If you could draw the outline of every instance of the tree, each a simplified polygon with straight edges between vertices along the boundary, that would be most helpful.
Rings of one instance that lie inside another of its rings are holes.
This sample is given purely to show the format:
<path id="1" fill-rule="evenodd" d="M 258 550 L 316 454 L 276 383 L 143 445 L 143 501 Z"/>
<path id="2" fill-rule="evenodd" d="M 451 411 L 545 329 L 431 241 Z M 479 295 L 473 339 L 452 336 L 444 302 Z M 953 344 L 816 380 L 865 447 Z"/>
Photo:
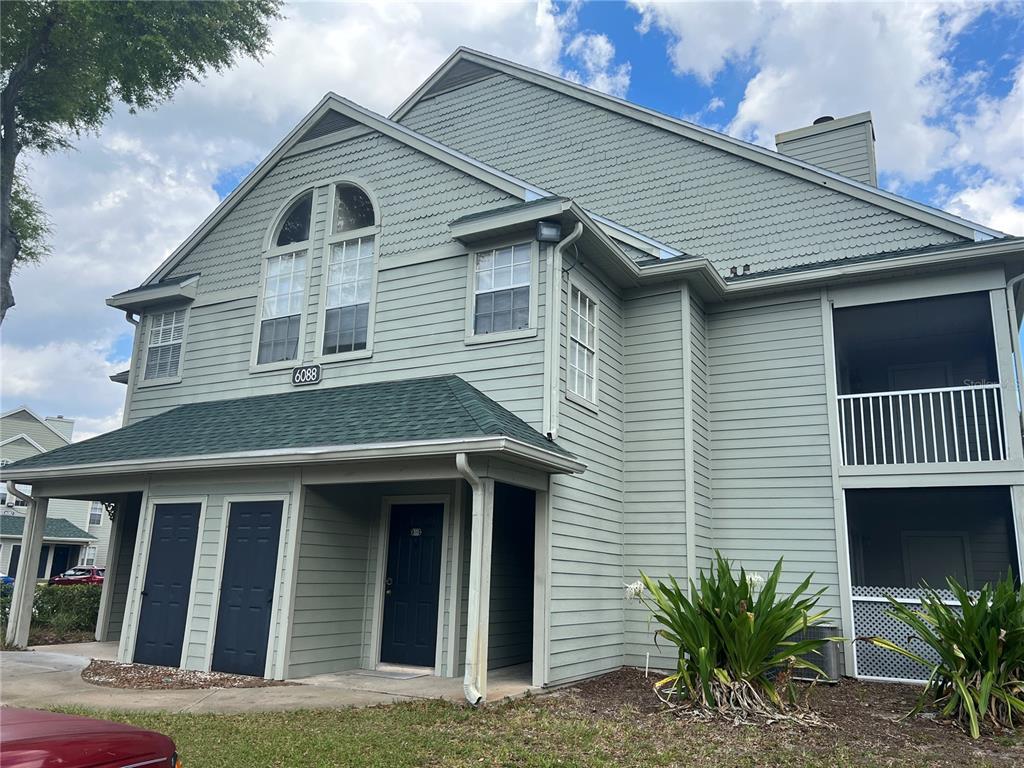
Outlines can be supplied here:
<path id="1" fill-rule="evenodd" d="M 45 256 L 48 221 L 20 173 L 18 158 L 24 148 L 44 153 L 69 148 L 74 137 L 99 128 L 119 101 L 133 110 L 151 107 L 169 98 L 181 83 L 230 67 L 239 56 L 259 58 L 267 51 L 270 22 L 279 16 L 280 0 L 197 1 L 151 2 L 128 0 L 122 2 L 46 0 L 5 0 L 0 18 L 0 274 L 0 324 L 15 302 L 9 281 L 16 265 Z"/>

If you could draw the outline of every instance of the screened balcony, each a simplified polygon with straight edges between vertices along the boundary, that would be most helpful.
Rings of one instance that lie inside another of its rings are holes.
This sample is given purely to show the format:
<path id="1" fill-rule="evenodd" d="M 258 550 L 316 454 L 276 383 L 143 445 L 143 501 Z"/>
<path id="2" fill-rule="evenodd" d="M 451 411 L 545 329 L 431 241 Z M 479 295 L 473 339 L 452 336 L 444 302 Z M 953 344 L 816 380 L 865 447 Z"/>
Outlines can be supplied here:
<path id="1" fill-rule="evenodd" d="M 990 304 L 987 293 L 973 293 L 836 309 L 834 319 L 838 393 L 838 412 L 843 464 L 849 466 L 1000 461 L 1007 458 L 1002 389 L 999 380 Z"/>

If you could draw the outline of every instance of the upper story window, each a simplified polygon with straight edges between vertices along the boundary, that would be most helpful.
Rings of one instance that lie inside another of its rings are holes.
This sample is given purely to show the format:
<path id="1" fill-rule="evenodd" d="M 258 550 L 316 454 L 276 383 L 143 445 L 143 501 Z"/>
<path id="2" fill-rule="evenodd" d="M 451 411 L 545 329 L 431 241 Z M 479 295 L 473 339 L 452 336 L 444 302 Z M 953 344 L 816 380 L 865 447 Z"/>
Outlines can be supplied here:
<path id="1" fill-rule="evenodd" d="M 186 309 L 180 309 L 152 315 L 149 320 L 145 369 L 143 377 L 144 381 L 172 378 L 178 377 L 186 323 Z"/>
<path id="2" fill-rule="evenodd" d="M 324 307 L 322 350 L 323 356 L 369 351 L 372 344 L 372 325 L 376 266 L 375 239 L 377 221 L 373 204 L 366 192 L 355 185 L 344 183 L 336 185 L 333 191 L 333 208 L 332 229 L 327 242 L 325 293 L 322 302 Z"/>
<path id="3" fill-rule="evenodd" d="M 273 245 L 265 260 L 262 297 L 259 312 L 259 332 L 255 364 L 261 365 L 297 359 L 301 331 L 311 224 L 313 192 L 309 191 L 293 203 L 284 214 L 273 241 Z"/>
<path id="4" fill-rule="evenodd" d="M 597 403 L 596 370 L 597 346 L 597 304 L 574 285 L 570 290 L 570 299 L 568 315 L 569 335 L 567 370 L 567 383 L 568 391 L 592 403 Z"/>
<path id="5" fill-rule="evenodd" d="M 93 501 L 90 508 L 88 526 L 98 526 L 102 524 L 102 509 L 103 511 L 102 503 L 97 501 Z"/>
<path id="6" fill-rule="evenodd" d="M 534 301 L 533 292 L 534 276 L 532 244 L 524 243 L 475 254 L 473 282 L 472 326 L 474 336 L 520 331 L 531 328 Z"/>

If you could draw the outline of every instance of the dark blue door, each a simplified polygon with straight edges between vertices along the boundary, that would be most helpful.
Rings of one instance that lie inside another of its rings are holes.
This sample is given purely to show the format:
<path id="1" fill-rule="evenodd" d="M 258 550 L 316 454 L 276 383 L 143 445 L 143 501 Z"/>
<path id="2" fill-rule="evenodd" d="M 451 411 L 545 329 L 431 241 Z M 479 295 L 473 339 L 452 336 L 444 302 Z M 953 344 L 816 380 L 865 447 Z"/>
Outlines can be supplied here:
<path id="1" fill-rule="evenodd" d="M 179 667 L 191 587 L 191 582 L 201 507 L 199 503 L 170 503 L 155 505 L 153 526 L 134 654 L 135 663 Z"/>
<path id="2" fill-rule="evenodd" d="M 40 554 L 39 564 L 38 565 L 36 579 L 42 579 L 46 578 L 50 575 L 46 571 L 46 567 L 49 554 L 49 545 L 43 545 Z"/>
<path id="3" fill-rule="evenodd" d="M 12 552 L 9 563 L 7 575 L 13 578 L 16 577 L 20 558 L 21 544 L 15 544 L 12 548 Z"/>
<path id="4" fill-rule="evenodd" d="M 77 556 L 72 560 L 72 549 L 77 554 L 77 547 L 74 547 L 58 545 L 54 547 L 52 566 L 48 575 L 50 576 L 61 575 L 72 567 L 77 561 Z"/>
<path id="5" fill-rule="evenodd" d="M 259 501 L 255 502 L 236 502 L 231 504 L 212 663 L 212 670 L 255 676 L 264 676 L 275 581 L 283 502 L 279 501 Z"/>
<path id="6" fill-rule="evenodd" d="M 391 508 L 388 550 L 384 589 L 384 604 L 380 662 L 422 666 L 434 666 L 435 660 L 442 538 L 443 504 L 395 504 Z"/>

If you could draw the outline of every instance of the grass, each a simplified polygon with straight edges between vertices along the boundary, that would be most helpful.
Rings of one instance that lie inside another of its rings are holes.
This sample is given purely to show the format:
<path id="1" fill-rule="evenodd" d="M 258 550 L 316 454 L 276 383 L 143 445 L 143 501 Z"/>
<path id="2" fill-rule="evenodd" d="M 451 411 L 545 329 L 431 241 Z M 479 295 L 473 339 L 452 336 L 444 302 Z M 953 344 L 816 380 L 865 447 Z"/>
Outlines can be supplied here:
<path id="1" fill-rule="evenodd" d="M 582 767 L 702 765 L 779 768 L 809 768 L 813 766 L 913 768 L 928 766 L 1004 766 L 1024 764 L 1024 742 L 1012 734 L 974 744 L 957 730 L 930 722 L 895 724 L 889 712 L 879 713 L 876 700 L 871 706 L 858 706 L 864 691 L 851 690 L 836 707 L 860 709 L 830 731 L 783 724 L 767 728 L 686 722 L 657 710 L 634 707 L 625 696 L 620 700 L 568 694 L 517 701 L 476 710 L 439 701 L 424 701 L 362 709 L 260 713 L 232 715 L 98 712 L 75 709 L 64 710 L 125 722 L 166 733 L 175 740 L 187 768 L 252 765 L 269 768 L 291 766 L 385 766 L 399 768 L 406 766 L 578 766 Z"/>

